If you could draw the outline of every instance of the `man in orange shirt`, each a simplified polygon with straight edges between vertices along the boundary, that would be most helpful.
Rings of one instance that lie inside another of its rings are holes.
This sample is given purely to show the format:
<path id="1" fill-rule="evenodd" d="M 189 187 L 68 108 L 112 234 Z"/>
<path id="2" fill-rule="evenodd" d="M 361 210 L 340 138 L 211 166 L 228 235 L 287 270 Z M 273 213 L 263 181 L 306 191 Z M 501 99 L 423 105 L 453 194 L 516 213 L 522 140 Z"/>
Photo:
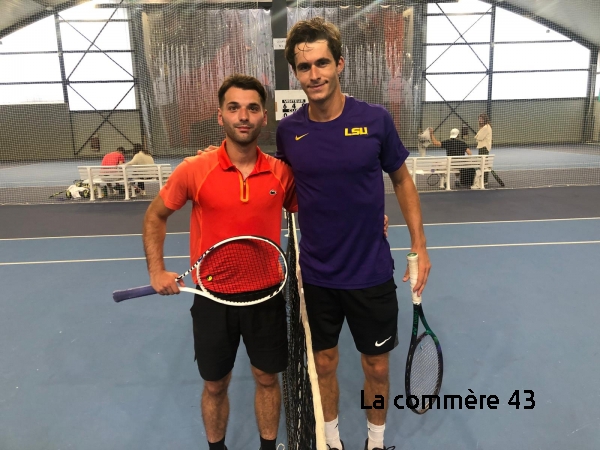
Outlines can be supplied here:
<path id="1" fill-rule="evenodd" d="M 105 155 L 102 160 L 101 165 L 104 166 L 114 166 L 125 163 L 124 152 L 124 147 L 118 147 L 117 151 L 111 152 Z"/>
<path id="2" fill-rule="evenodd" d="M 295 187 L 291 170 L 286 164 L 261 152 L 257 145 L 258 135 L 267 122 L 265 89 L 254 77 L 235 75 L 226 79 L 219 90 L 218 122 L 225 129 L 226 137 L 218 150 L 187 158 L 177 167 L 147 211 L 144 221 L 143 238 L 151 285 L 161 296 L 180 293 L 175 279 L 179 274 L 165 270 L 163 255 L 167 218 L 189 200 L 193 202 L 190 231 L 190 260 L 192 265 L 205 250 L 224 239 L 240 235 L 259 235 L 280 243 L 282 206 L 294 213 L 297 209 Z M 194 345 L 200 375 L 205 380 L 201 403 L 203 419 L 210 450 L 225 450 L 225 434 L 229 411 L 228 388 L 240 338 L 243 337 L 251 364 L 251 370 L 256 382 L 255 409 L 262 450 L 275 450 L 275 446 L 280 413 L 281 394 L 277 374 L 287 367 L 287 338 L 285 301 L 280 294 L 267 302 L 245 307 L 223 305 L 196 294 L 191 311 L 193 321 Z"/>
<path id="3" fill-rule="evenodd" d="M 124 151 L 124 147 L 118 147 L 116 151 L 107 154 L 102 158 L 101 166 L 117 166 L 125 163 Z M 112 190 L 112 184 L 107 182 L 106 188 L 111 190 L 113 194 L 118 195 L 121 187 L 119 183 L 114 184 L 116 189 Z M 101 169 L 103 174 L 109 174 L 113 173 L 117 169 L 105 169 Z"/>

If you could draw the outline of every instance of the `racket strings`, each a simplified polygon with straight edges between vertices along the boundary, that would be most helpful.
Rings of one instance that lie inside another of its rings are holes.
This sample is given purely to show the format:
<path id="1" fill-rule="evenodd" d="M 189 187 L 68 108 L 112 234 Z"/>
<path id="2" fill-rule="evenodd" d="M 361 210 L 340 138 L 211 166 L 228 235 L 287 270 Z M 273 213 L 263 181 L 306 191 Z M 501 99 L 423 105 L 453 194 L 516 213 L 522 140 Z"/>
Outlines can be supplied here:
<path id="1" fill-rule="evenodd" d="M 426 410 L 430 405 L 427 403 L 423 405 L 423 396 L 437 395 L 440 383 L 440 368 L 437 345 L 430 335 L 425 335 L 417 343 L 414 350 L 410 374 L 410 395 L 416 396 L 419 401 L 418 410 Z"/>
<path id="2" fill-rule="evenodd" d="M 255 300 L 268 295 L 272 291 L 277 291 L 286 278 L 286 270 L 283 256 L 277 247 L 266 241 L 255 239 L 240 239 L 225 243 L 207 254 L 197 269 L 198 284 L 211 293 L 231 299 L 238 297 Z"/>

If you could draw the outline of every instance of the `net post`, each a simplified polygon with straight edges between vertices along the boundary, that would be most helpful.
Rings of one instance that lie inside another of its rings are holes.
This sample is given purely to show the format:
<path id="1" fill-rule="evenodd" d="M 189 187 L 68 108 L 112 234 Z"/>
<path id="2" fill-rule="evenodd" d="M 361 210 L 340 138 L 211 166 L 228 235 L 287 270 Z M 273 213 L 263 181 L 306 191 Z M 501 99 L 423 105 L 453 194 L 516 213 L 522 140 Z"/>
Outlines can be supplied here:
<path id="1" fill-rule="evenodd" d="M 312 349 L 312 341 L 305 304 L 299 264 L 297 231 L 293 213 L 287 213 L 288 240 L 286 258 L 289 270 L 289 276 L 285 291 L 288 314 L 288 366 L 282 375 L 283 401 L 285 409 L 288 450 L 327 450 L 324 429 L 324 420 L 321 403 L 321 399 Z"/>
<path id="2" fill-rule="evenodd" d="M 316 370 L 312 345 L 312 338 L 307 315 L 301 272 L 299 261 L 299 253 L 298 240 L 295 238 L 296 253 L 297 257 L 296 264 L 296 270 L 299 288 L 300 298 L 300 309 L 302 322 L 305 332 L 307 359 L 308 371 L 312 389 L 314 414 L 315 418 L 315 438 L 316 450 L 327 450 L 326 440 L 325 439 L 324 418 L 318 381 L 318 376 Z M 296 236 L 296 232 L 295 217 L 292 215 L 291 219 L 294 236 Z"/>

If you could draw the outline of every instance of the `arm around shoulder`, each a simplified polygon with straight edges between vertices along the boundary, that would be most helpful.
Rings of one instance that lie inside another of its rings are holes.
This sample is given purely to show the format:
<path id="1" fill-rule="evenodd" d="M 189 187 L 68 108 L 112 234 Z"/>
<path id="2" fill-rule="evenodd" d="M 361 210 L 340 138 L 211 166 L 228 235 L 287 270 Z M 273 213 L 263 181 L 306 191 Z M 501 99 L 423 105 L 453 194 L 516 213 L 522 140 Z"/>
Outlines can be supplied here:
<path id="1" fill-rule="evenodd" d="M 292 213 L 296 213 L 298 210 L 298 204 L 296 190 L 295 181 L 292 173 L 290 168 L 289 175 L 285 188 L 285 192 L 284 207 L 288 212 Z"/>
<path id="2" fill-rule="evenodd" d="M 295 182 L 292 169 L 287 163 L 283 161 L 270 156 L 267 157 L 271 165 L 273 173 L 280 183 L 284 193 L 283 206 L 288 212 L 295 213 L 298 209 L 296 193 Z"/>

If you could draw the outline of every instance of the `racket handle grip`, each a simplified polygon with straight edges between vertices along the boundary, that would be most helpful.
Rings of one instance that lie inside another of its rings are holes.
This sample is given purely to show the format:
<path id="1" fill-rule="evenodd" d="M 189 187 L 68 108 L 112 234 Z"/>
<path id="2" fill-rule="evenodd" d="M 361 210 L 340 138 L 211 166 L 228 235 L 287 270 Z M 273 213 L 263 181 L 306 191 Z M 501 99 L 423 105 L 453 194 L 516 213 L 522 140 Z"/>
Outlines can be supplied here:
<path id="1" fill-rule="evenodd" d="M 416 292 L 413 291 L 418 279 L 418 253 L 409 253 L 407 256 L 408 265 L 412 299 L 413 304 L 417 304 L 417 305 L 421 303 L 421 297 L 418 296 Z"/>
<path id="2" fill-rule="evenodd" d="M 113 298 L 116 303 L 129 299 L 136 298 L 156 294 L 156 292 L 153 287 L 149 285 L 147 286 L 138 287 L 125 290 L 118 290 L 113 292 Z"/>

